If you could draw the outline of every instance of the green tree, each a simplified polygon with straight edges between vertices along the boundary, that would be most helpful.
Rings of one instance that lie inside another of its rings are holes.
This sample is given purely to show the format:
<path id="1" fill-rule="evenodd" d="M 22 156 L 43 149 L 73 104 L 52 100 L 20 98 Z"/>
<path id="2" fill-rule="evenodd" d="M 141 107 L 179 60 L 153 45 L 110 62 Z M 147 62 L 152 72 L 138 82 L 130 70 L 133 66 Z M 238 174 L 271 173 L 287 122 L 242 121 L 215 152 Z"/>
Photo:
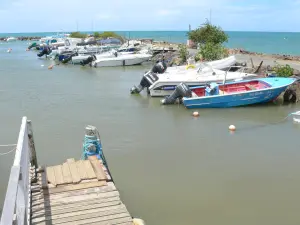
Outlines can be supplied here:
<path id="1" fill-rule="evenodd" d="M 189 39 L 193 41 L 195 43 L 200 47 L 199 51 L 195 58 L 198 59 L 202 58 L 202 59 L 210 61 L 215 60 L 217 60 L 225 57 L 229 55 L 225 48 L 222 44 L 228 41 L 228 36 L 222 29 L 222 28 L 211 24 L 208 20 L 203 25 L 196 29 L 189 32 L 188 35 Z"/>
<path id="2" fill-rule="evenodd" d="M 222 28 L 211 24 L 209 21 L 206 21 L 203 25 L 196 29 L 189 32 L 188 31 L 188 36 L 190 40 L 197 44 L 202 44 L 211 43 L 218 44 L 223 43 L 228 41 L 228 36 L 222 29 Z"/>

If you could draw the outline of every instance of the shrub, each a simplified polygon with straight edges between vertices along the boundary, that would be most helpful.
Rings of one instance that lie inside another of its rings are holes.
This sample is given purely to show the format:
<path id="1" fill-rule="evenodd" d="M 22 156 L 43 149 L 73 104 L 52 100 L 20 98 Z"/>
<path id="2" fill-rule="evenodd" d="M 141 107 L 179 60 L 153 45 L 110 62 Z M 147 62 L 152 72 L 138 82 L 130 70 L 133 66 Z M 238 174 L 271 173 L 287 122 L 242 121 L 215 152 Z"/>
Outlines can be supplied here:
<path id="1" fill-rule="evenodd" d="M 275 72 L 278 75 L 276 76 L 283 77 L 288 77 L 292 76 L 294 71 L 292 67 L 289 65 L 288 64 L 284 65 L 279 65 L 279 64 L 277 65 L 273 68 Z"/>

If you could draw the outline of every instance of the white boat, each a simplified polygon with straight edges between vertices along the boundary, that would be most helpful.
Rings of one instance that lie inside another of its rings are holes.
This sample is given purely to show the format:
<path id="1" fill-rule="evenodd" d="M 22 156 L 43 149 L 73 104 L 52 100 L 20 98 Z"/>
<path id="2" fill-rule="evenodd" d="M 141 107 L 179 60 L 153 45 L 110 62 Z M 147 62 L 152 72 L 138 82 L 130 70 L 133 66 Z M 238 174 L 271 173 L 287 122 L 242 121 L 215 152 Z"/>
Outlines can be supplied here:
<path id="1" fill-rule="evenodd" d="M 131 89 L 131 93 L 137 93 L 141 92 L 145 88 L 147 88 L 150 95 L 154 97 L 159 96 L 166 96 L 171 94 L 175 90 L 176 86 L 183 82 L 184 83 L 191 87 L 204 85 L 208 82 L 212 82 L 221 83 L 226 79 L 226 81 L 234 81 L 243 79 L 247 79 L 256 77 L 258 75 L 245 73 L 243 71 L 239 72 L 233 72 L 225 71 L 213 68 L 204 62 L 202 65 L 196 69 L 188 70 L 187 69 L 183 70 L 182 68 L 176 70 L 176 69 L 167 70 L 161 74 L 153 73 L 152 70 L 146 73 L 143 77 L 140 83 L 137 87 L 135 86 Z"/>
<path id="2" fill-rule="evenodd" d="M 17 38 L 13 37 L 10 37 L 5 40 L 8 42 L 10 42 L 17 41 Z"/>
<path id="3" fill-rule="evenodd" d="M 104 52 L 100 54 L 96 54 L 94 55 L 96 59 L 96 60 L 106 58 L 114 58 L 116 57 L 115 54 L 116 51 L 114 50 L 108 52 Z M 72 63 L 75 64 L 79 64 L 82 60 L 86 60 L 89 56 L 90 58 L 90 54 L 81 54 L 77 56 L 73 56 L 72 59 Z M 120 55 L 124 55 L 133 54 L 133 52 L 119 52 L 116 54 Z"/>
<path id="4" fill-rule="evenodd" d="M 139 54 L 117 54 L 111 57 L 103 58 L 98 59 L 92 63 L 92 66 L 97 67 L 101 67 L 120 66 L 125 66 L 138 65 L 149 60 L 152 56 L 151 54 L 137 53 Z"/>

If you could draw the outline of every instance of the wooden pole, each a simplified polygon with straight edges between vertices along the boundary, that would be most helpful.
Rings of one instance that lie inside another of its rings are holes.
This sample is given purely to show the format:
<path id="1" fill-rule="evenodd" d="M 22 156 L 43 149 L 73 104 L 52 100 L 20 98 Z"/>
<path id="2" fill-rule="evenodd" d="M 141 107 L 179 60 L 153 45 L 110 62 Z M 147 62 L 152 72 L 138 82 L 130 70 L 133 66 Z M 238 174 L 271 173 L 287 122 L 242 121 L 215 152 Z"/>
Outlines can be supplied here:
<path id="1" fill-rule="evenodd" d="M 32 125 L 31 120 L 27 120 L 28 136 L 29 140 L 29 144 L 31 155 L 31 161 L 32 165 L 36 166 L 34 167 L 37 168 L 38 168 L 37 158 L 36 153 L 34 140 L 33 135 Z"/>

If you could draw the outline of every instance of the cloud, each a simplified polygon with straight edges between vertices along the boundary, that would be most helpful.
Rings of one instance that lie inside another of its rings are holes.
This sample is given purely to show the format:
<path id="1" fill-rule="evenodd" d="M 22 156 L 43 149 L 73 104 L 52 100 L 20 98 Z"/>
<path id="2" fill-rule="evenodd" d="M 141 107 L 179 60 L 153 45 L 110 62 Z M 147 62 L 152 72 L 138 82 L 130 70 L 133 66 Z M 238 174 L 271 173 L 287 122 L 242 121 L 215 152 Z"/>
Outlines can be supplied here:
<path id="1" fill-rule="evenodd" d="M 158 15 L 163 16 L 177 15 L 181 14 L 181 11 L 180 10 L 172 9 L 174 10 L 160 9 L 162 10 L 158 10 L 157 13 Z"/>

